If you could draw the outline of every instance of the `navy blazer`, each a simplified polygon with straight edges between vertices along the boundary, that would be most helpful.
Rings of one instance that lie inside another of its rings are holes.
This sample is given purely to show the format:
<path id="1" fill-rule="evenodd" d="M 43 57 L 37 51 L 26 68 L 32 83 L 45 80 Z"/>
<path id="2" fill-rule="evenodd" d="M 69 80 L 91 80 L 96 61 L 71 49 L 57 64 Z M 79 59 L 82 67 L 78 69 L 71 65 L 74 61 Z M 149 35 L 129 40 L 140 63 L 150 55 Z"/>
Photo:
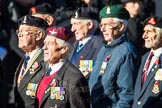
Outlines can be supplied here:
<path id="1" fill-rule="evenodd" d="M 103 37 L 99 35 L 94 35 L 84 46 L 80 51 L 78 55 L 74 64 L 75 66 L 79 67 L 80 60 L 93 60 L 95 61 L 97 57 L 97 55 L 102 46 L 103 41 Z M 79 41 L 76 41 L 74 44 L 72 53 L 69 58 L 70 62 L 72 58 L 74 53 L 75 53 L 75 51 L 79 43 Z"/>
<path id="2" fill-rule="evenodd" d="M 162 53 L 160 56 L 160 61 L 158 65 L 154 64 L 150 70 L 150 71 L 144 84 L 143 87 L 141 85 L 143 69 L 148 56 L 150 52 L 147 53 L 143 56 L 140 68 L 136 82 L 135 89 L 134 97 L 133 108 L 162 108 L 162 80 L 155 80 L 155 76 L 158 70 L 158 69 L 162 69 Z"/>
<path id="3" fill-rule="evenodd" d="M 77 67 L 76 67 L 68 61 L 66 61 L 62 67 L 60 69 L 56 75 L 52 78 L 55 79 L 56 85 L 54 86 L 52 86 L 52 80 L 48 85 L 42 98 L 42 100 L 40 104 L 40 108 L 90 108 L 90 100 L 89 102 L 90 97 L 88 85 L 88 83 L 84 77 L 78 69 Z M 52 87 L 63 87 L 65 91 L 64 97 L 63 99 L 59 99 L 51 98 L 52 91 Z"/>
<path id="4" fill-rule="evenodd" d="M 16 71 L 14 79 L 14 88 L 15 104 L 16 108 L 36 108 L 37 106 L 36 102 L 36 98 L 35 96 L 27 95 L 29 83 L 33 84 L 37 84 L 37 86 L 42 77 L 44 72 L 45 72 L 45 66 L 43 60 L 43 51 L 41 48 L 39 53 L 38 53 L 37 57 L 33 58 L 30 59 L 32 59 L 30 63 L 29 64 L 31 63 L 33 65 L 27 66 L 27 71 L 20 83 L 18 87 L 17 81 L 23 63 L 24 57 L 21 61 Z M 36 66 L 39 66 L 33 70 L 32 68 L 34 63 L 36 63 L 36 62 L 40 63 Z"/>

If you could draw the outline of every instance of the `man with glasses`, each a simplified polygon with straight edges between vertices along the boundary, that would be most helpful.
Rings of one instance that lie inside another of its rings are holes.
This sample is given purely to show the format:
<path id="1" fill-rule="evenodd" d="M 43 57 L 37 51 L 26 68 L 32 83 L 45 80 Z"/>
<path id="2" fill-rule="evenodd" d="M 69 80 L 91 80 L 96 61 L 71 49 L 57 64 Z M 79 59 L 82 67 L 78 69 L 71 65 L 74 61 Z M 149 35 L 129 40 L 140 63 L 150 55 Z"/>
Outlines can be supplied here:
<path id="1" fill-rule="evenodd" d="M 76 40 L 74 44 L 74 49 L 71 57 L 70 58 L 71 62 L 79 68 L 83 72 L 84 76 L 87 76 L 92 70 L 95 59 L 96 61 L 97 54 L 102 46 L 103 38 L 101 35 L 96 35 L 96 33 L 98 26 L 98 14 L 96 9 L 88 7 L 89 8 L 81 8 L 77 9 L 77 10 L 74 15 L 71 19 L 71 23 L 72 25 L 71 30 L 75 35 Z"/>
<path id="2" fill-rule="evenodd" d="M 100 12 L 100 17 L 101 21 L 100 28 L 103 34 L 104 38 L 104 44 L 99 53 L 98 54 L 97 59 L 92 72 L 89 80 L 89 84 L 91 99 L 91 104 L 92 108 L 131 108 L 131 107 L 133 100 L 133 93 L 134 85 L 139 65 L 139 58 L 136 51 L 134 46 L 127 39 L 126 33 L 125 31 L 127 27 L 127 23 L 129 18 L 129 14 L 127 10 L 121 5 L 108 5 L 103 8 Z"/>
<path id="3" fill-rule="evenodd" d="M 40 18 L 28 15 L 22 17 L 18 20 L 19 26 L 18 31 L 17 29 L 18 42 L 18 46 L 26 53 L 19 65 L 15 74 L 14 86 L 15 98 L 15 102 L 16 108 L 35 108 L 37 104 L 35 104 L 36 100 L 35 96 L 39 80 L 40 80 L 44 71 L 43 62 L 43 49 L 42 51 L 43 43 L 44 39 L 46 35 L 46 33 L 45 31 L 48 25 L 47 22 Z"/>

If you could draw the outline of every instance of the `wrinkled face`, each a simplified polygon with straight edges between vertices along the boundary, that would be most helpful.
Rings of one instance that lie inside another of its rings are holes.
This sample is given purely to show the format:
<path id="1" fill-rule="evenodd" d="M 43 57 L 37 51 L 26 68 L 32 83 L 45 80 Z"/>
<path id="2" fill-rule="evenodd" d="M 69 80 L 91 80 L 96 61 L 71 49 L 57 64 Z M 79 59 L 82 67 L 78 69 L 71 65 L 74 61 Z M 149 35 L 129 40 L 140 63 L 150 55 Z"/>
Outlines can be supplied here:
<path id="1" fill-rule="evenodd" d="M 48 35 L 47 35 L 44 41 L 44 45 L 43 50 L 44 48 L 44 61 L 48 62 L 49 64 L 53 64 L 59 62 L 59 61 L 61 58 L 61 56 L 63 52 L 63 48 L 58 45 L 56 41 L 56 37 L 55 37 Z"/>
<path id="2" fill-rule="evenodd" d="M 138 1 L 134 1 L 125 3 L 125 7 L 128 11 L 130 15 L 132 18 L 136 17 L 139 13 L 141 9 L 141 2 L 137 0 Z"/>
<path id="3" fill-rule="evenodd" d="M 162 36 L 159 36 L 157 31 L 156 31 L 155 27 L 154 27 L 150 25 L 146 25 L 144 28 L 144 33 L 142 37 L 143 38 L 145 42 L 145 46 L 146 48 L 150 48 L 154 50 L 162 46 Z"/>
<path id="4" fill-rule="evenodd" d="M 37 44 L 36 37 L 36 35 L 38 35 L 37 31 L 40 30 L 38 28 L 26 25 L 20 25 L 18 31 L 17 29 L 18 43 L 19 48 L 20 48 L 26 52 L 28 50 L 33 50 Z"/>
<path id="5" fill-rule="evenodd" d="M 104 39 L 107 43 L 108 41 L 108 44 L 112 42 L 117 38 L 119 37 L 121 33 L 120 29 L 120 25 L 114 22 L 112 18 L 102 18 L 101 21 L 100 27 L 102 34 L 103 32 Z"/>
<path id="6" fill-rule="evenodd" d="M 74 32 L 76 39 L 77 40 L 84 40 L 88 34 L 88 28 L 89 30 L 88 23 L 83 20 L 76 19 L 72 18 L 71 21 L 71 26 L 72 24 L 71 31 Z"/>

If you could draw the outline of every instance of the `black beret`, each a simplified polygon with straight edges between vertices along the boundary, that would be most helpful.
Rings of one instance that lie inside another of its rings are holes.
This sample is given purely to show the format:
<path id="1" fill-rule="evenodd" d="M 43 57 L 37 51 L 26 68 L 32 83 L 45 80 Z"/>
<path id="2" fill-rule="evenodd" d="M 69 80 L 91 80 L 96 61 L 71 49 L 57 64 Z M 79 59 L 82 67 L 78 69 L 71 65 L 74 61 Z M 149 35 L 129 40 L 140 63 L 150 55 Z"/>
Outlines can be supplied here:
<path id="1" fill-rule="evenodd" d="M 79 19 L 86 19 L 97 20 L 98 22 L 99 18 L 98 9 L 97 8 L 89 7 L 80 7 L 82 8 L 78 8 L 75 13 L 72 17 L 72 18 Z"/>
<path id="2" fill-rule="evenodd" d="M 18 19 L 18 25 L 23 25 L 23 24 L 36 27 L 43 29 L 45 29 L 45 31 L 48 26 L 47 22 L 41 18 L 36 17 L 29 15 L 25 15 L 27 16 L 24 16 Z"/>
<path id="3" fill-rule="evenodd" d="M 43 4 L 35 6 L 36 7 L 31 7 L 29 13 L 29 14 L 33 14 L 37 13 L 42 14 L 50 14 L 54 13 L 54 7 L 53 7 L 48 3 L 43 3 Z"/>
<path id="4" fill-rule="evenodd" d="M 151 26 L 162 28 L 162 18 L 160 17 L 154 16 L 152 16 L 148 18 L 144 21 L 144 26 L 147 25 L 153 25 Z"/>

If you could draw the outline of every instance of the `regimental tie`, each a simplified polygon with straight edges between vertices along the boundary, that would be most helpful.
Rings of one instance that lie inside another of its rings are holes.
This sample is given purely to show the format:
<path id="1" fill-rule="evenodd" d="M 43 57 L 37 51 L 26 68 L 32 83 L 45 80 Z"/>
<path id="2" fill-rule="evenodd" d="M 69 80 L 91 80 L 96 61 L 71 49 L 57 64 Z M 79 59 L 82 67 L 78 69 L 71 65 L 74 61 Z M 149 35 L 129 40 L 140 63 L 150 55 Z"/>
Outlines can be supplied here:
<path id="1" fill-rule="evenodd" d="M 82 42 L 77 48 L 77 52 L 78 52 L 82 49 L 83 45 Z"/>
<path id="2" fill-rule="evenodd" d="M 45 74 L 45 76 L 50 76 L 50 72 L 53 70 L 50 68 L 48 68 Z"/>
<path id="3" fill-rule="evenodd" d="M 21 76 L 23 76 L 26 68 L 27 68 L 28 60 L 31 58 L 29 56 L 25 56 L 24 60 L 24 64 L 22 70 Z"/>
<path id="4" fill-rule="evenodd" d="M 154 55 L 154 54 L 155 53 L 151 52 L 146 62 L 143 70 L 142 79 L 142 86 L 146 80 L 148 72 L 149 66 L 151 62 L 152 58 Z"/>

